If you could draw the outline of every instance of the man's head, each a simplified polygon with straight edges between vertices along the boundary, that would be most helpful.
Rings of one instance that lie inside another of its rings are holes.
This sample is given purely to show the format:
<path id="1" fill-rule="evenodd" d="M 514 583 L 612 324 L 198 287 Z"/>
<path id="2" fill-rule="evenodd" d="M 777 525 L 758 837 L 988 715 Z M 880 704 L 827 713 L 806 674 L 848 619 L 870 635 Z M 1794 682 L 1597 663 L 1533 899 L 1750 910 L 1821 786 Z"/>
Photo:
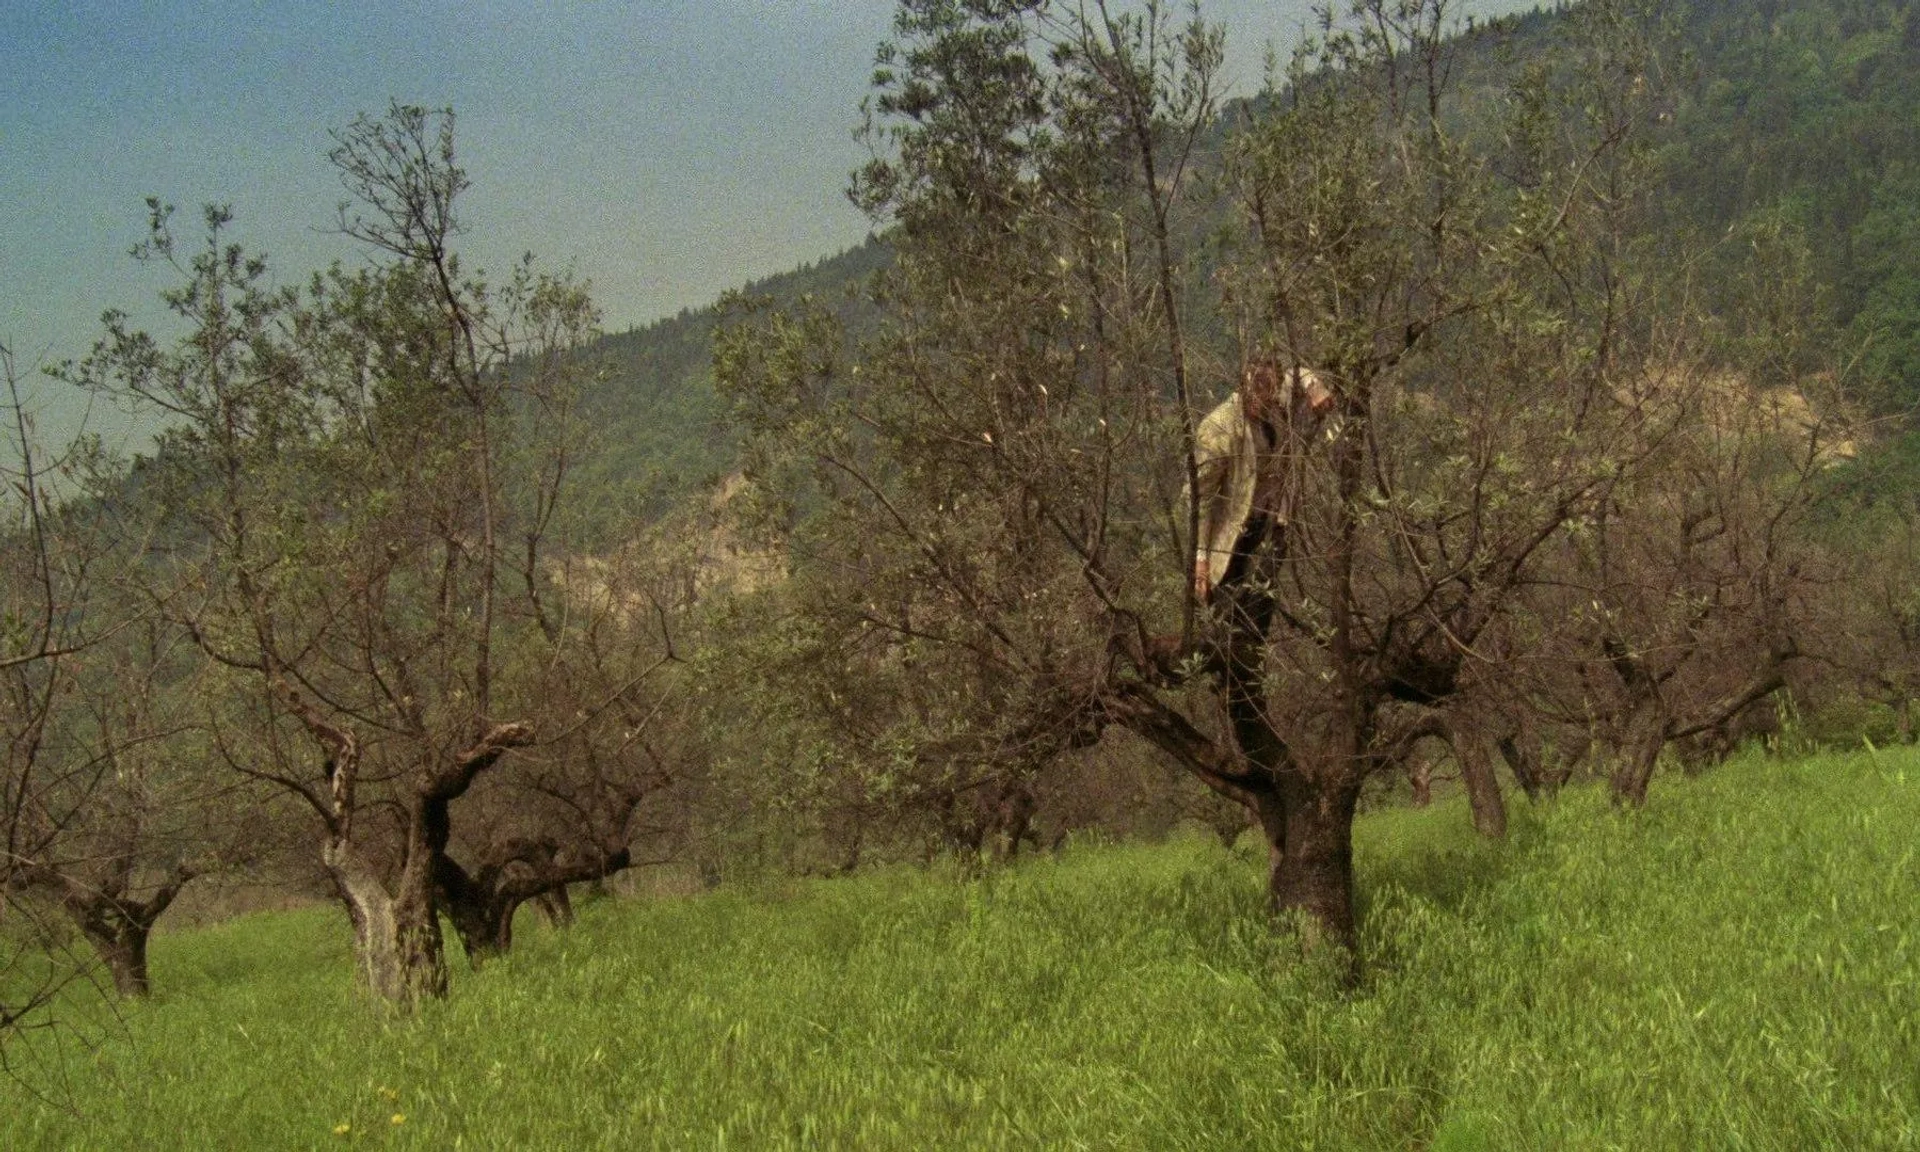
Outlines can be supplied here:
<path id="1" fill-rule="evenodd" d="M 1273 358 L 1251 362 L 1243 371 L 1241 390 L 1242 405 L 1250 419 L 1269 420 L 1285 417 L 1296 407 L 1315 417 L 1323 415 L 1333 405 L 1334 393 L 1312 369 L 1299 368 L 1286 373 Z"/>

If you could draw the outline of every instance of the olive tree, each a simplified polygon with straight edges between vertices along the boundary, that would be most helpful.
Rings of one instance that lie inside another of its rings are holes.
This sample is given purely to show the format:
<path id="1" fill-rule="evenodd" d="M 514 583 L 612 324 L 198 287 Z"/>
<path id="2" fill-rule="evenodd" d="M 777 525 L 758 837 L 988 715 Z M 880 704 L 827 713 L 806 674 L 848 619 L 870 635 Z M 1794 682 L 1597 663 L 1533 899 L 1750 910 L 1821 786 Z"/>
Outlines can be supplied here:
<path id="1" fill-rule="evenodd" d="M 1509 83 L 1480 83 L 1472 110 L 1457 96 L 1454 6 L 1446 0 L 1370 0 L 1320 13 L 1319 34 L 1241 119 L 1216 118 L 1211 83 L 1219 37 L 1194 13 L 985 1 L 904 4 L 875 74 L 874 161 L 855 178 L 855 197 L 889 227 L 899 261 L 877 293 L 887 317 L 878 336 L 854 342 L 819 308 L 741 323 L 717 357 L 749 429 L 748 469 L 788 499 L 793 555 L 827 695 L 867 680 L 844 733 L 881 778 L 979 779 L 1041 771 L 1061 753 L 1129 732 L 1247 811 L 1268 842 L 1270 902 L 1345 944 L 1353 938 L 1352 824 L 1364 781 L 1457 723 L 1477 664 L 1516 659 L 1536 640 L 1524 617 L 1550 545 L 1589 517 L 1610 481 L 1652 460 L 1621 391 L 1665 346 L 1646 261 L 1634 245 L 1661 82 L 1658 32 L 1633 4 L 1582 8 L 1568 44 Z M 1248 573 L 1199 605 L 1189 576 L 1196 422 L 1241 364 L 1315 370 L 1335 394 L 1327 422 L 1289 444 L 1289 514 L 1254 516 Z"/>
<path id="2" fill-rule="evenodd" d="M 588 614 L 573 613 L 552 576 L 570 519 L 568 478 L 584 432 L 572 406 L 596 317 L 585 288 L 522 263 L 497 282 L 467 268 L 456 251 L 466 174 L 455 161 L 452 114 L 398 105 L 339 131 L 331 158 L 350 197 L 340 210 L 341 230 L 367 248 L 366 264 L 328 269 L 302 289 L 274 285 L 267 263 L 226 240 L 230 213 L 209 209 L 204 244 L 192 252 L 175 242 L 167 211 L 156 204 L 145 257 L 176 267 L 183 283 L 164 297 L 187 334 L 165 347 L 117 318 L 80 375 L 95 386 L 153 407 L 172 421 L 160 436 L 153 483 L 165 493 L 169 614 L 227 674 L 241 701 L 215 733 L 218 752 L 241 775 L 273 784 L 305 805 L 322 827 L 321 857 L 353 925 L 361 979 L 380 999 L 402 1005 L 445 992 L 448 974 L 437 911 L 465 888 L 450 855 L 457 802 L 513 753 L 577 735 L 583 722 L 600 725 L 644 676 L 639 672 L 559 718 L 549 689 Z M 525 895 L 547 892 L 566 879 L 549 875 Z M 609 868 L 615 852 L 588 853 Z"/>

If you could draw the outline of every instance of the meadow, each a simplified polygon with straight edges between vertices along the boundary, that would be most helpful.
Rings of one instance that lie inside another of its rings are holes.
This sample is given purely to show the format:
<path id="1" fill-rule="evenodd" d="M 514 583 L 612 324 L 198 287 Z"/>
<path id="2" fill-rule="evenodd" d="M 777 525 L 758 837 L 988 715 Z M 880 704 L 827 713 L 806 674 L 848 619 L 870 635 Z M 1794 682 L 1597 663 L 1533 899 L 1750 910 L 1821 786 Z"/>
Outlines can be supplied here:
<path id="1" fill-rule="evenodd" d="M 62 1036 L 41 1035 L 9 1049 L 19 1080 L 0 1086 L 0 1148 L 39 1148 L 1434 1148 L 1893 1148 L 1920 1145 L 1920 756 L 1903 750 L 1782 760 L 1746 756 L 1698 778 L 1662 775 L 1648 810 L 1623 815 L 1590 788 L 1517 813 L 1506 843 L 1480 842 L 1457 806 L 1375 811 L 1358 825 L 1365 979 L 1353 990 L 1262 916 L 1262 860 L 1196 836 L 1158 845 L 1080 845 L 972 880 L 952 871 L 899 869 L 673 899 L 593 902 L 568 932 L 526 928 L 514 954 L 474 974 L 458 969 L 453 995 L 410 1020 L 388 1020 L 351 990 L 346 926 L 335 908 L 258 915 L 155 940 L 156 999 Z"/>

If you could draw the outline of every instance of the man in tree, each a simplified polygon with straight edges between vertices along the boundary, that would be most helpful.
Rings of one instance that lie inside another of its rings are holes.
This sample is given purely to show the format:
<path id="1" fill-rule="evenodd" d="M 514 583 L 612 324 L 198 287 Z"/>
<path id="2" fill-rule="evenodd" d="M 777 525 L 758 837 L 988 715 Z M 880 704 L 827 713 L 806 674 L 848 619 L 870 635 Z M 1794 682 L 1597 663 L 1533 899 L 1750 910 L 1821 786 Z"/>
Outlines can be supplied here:
<path id="1" fill-rule="evenodd" d="M 1247 561 L 1269 527 L 1288 523 L 1297 495 L 1297 471 L 1289 463 L 1333 402 L 1333 393 L 1314 371 L 1304 368 L 1282 369 L 1276 359 L 1266 357 L 1244 368 L 1241 386 L 1201 421 L 1195 434 L 1195 453 L 1199 515 L 1193 567 L 1194 593 L 1204 603 L 1216 586 L 1233 584 L 1245 576 Z"/>

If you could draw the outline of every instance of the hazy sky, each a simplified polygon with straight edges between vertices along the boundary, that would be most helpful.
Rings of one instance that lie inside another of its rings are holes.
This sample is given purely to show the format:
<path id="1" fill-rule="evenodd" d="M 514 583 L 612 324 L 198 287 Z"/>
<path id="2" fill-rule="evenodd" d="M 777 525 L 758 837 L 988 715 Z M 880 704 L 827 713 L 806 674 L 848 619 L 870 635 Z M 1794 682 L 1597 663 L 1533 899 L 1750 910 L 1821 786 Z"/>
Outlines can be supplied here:
<path id="1" fill-rule="evenodd" d="M 474 185 L 465 202 L 468 262 L 499 268 L 525 250 L 591 280 L 610 331 L 707 303 L 724 290 L 859 243 L 870 225 L 842 196 L 847 174 L 864 156 L 851 136 L 877 44 L 888 34 L 893 0 L 581 0 L 566 4 L 416 1 L 0 0 L 0 340 L 13 348 L 22 370 L 85 353 L 108 306 L 150 321 L 164 276 L 135 266 L 126 251 L 143 236 L 145 196 L 177 204 L 181 234 L 192 236 L 200 204 L 232 204 L 237 236 L 292 281 L 353 249 L 329 231 L 342 192 L 325 159 L 330 131 L 393 100 L 456 108 L 460 157 Z M 1237 95 L 1258 89 L 1264 43 L 1291 44 L 1307 8 L 1306 0 L 1207 0 L 1206 12 L 1229 28 L 1228 86 Z M 73 423 L 74 398 L 43 384 L 37 401 L 50 434 Z M 1473 11 L 1522 8 L 1521 0 L 1481 0 Z"/>

